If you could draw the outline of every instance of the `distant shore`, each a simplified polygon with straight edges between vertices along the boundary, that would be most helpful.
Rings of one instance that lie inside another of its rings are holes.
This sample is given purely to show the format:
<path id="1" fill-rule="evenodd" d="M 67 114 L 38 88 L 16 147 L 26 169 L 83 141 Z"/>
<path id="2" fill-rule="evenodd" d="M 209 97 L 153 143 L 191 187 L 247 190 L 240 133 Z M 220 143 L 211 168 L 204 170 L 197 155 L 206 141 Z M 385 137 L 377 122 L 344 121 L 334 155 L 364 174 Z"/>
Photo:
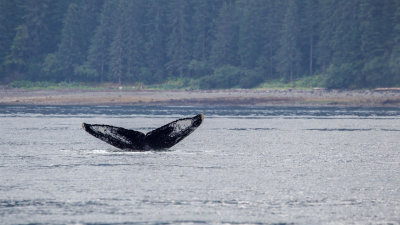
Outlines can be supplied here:
<path id="1" fill-rule="evenodd" d="M 240 89 L 218 90 L 34 90 L 12 89 L 4 88 L 0 90 L 0 104 L 3 105 L 175 105 L 243 105 L 278 106 L 351 106 L 374 107 L 400 107 L 400 91 L 396 89 L 352 90 L 328 90 L 322 89 L 304 90 L 292 89 L 294 90 L 278 89 Z"/>

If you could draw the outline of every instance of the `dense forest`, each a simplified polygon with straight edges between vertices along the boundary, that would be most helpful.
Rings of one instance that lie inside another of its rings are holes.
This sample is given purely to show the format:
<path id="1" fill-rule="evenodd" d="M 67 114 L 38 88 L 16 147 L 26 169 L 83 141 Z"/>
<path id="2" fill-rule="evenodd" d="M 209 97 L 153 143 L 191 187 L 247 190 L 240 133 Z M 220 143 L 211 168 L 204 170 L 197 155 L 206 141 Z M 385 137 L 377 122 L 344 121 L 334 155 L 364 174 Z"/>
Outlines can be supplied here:
<path id="1" fill-rule="evenodd" d="M 250 88 L 265 82 L 275 80 L 289 82 L 306 77 L 319 80 L 321 85 L 330 88 L 363 88 L 400 85 L 400 0 L 103 0 L 0 0 L 0 82 L 5 83 L 16 80 L 64 82 L 103 82 L 152 84 L 164 82 L 169 79 L 187 79 L 196 80 L 201 88 L 229 88 L 233 87 Z"/>

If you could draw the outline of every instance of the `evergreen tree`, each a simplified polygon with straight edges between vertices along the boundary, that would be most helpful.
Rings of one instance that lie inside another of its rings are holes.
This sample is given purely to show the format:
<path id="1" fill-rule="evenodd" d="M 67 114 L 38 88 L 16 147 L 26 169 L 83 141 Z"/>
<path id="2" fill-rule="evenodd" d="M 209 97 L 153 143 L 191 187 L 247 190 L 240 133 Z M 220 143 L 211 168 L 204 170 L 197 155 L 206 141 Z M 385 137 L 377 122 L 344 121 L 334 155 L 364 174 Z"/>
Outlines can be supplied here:
<path id="1" fill-rule="evenodd" d="M 48 53 L 52 46 L 48 44 L 52 38 L 50 34 L 54 32 L 49 30 L 50 25 L 47 19 L 47 14 L 53 10 L 51 7 L 49 10 L 50 0 L 32 0 L 32 1 L 19 2 L 24 11 L 22 23 L 17 27 L 14 39 L 10 49 L 10 51 L 4 64 L 11 70 L 22 75 L 30 74 L 30 79 L 37 79 L 40 74 L 40 63 L 46 53 Z"/>
<path id="2" fill-rule="evenodd" d="M 126 62 L 125 69 L 127 76 L 134 78 L 141 78 L 142 73 L 145 68 L 146 59 L 145 54 L 145 26 L 146 12 L 145 1 L 141 0 L 133 1 L 127 0 L 121 1 L 122 11 L 121 15 L 122 19 L 121 21 L 122 29 L 123 46 L 124 52 L 123 50 L 124 61 Z"/>
<path id="3" fill-rule="evenodd" d="M 360 14 L 361 48 L 362 66 L 360 78 L 362 80 L 355 82 L 365 82 L 360 84 L 363 86 L 368 86 L 385 85 L 390 84 L 390 73 L 386 72 L 387 68 L 387 63 L 389 59 L 389 52 L 386 52 L 385 48 L 388 41 L 387 39 L 391 37 L 390 27 L 388 30 L 387 25 L 391 23 L 391 18 L 386 15 L 394 15 L 391 11 L 391 7 L 385 9 L 385 3 L 390 1 L 365 0 L 360 3 Z M 377 74 L 381 74 L 378 77 Z"/>
<path id="4" fill-rule="evenodd" d="M 69 82 L 73 79 L 73 71 L 76 66 L 80 65 L 84 56 L 82 50 L 80 49 L 79 42 L 78 34 L 79 28 L 79 6 L 72 2 L 69 6 L 65 20 L 64 25 L 62 32 L 62 37 L 60 45 L 58 51 L 56 55 L 58 61 L 56 63 L 59 68 L 61 77 L 55 78 L 61 80 L 66 77 Z"/>
<path id="5" fill-rule="evenodd" d="M 118 24 L 118 18 L 120 14 L 119 0 L 108 0 L 104 2 L 101 13 L 99 17 L 100 22 L 95 30 L 95 33 L 91 41 L 88 53 L 88 61 L 89 67 L 96 70 L 99 81 L 107 80 L 110 76 L 110 70 L 109 66 L 110 58 L 110 54 L 109 54 L 111 43 L 116 32 L 116 28 Z"/>
<path id="6" fill-rule="evenodd" d="M 361 84 L 365 84 L 365 79 L 359 77 L 361 68 L 360 33 L 359 29 L 360 25 L 358 16 L 359 10 L 359 1 L 351 1 L 341 0 L 336 10 L 337 14 L 337 17 L 333 19 L 338 21 L 333 34 L 333 48 L 334 50 L 331 63 L 327 71 L 327 86 L 331 88 L 354 88 Z M 357 79 L 360 83 L 356 83 Z"/>
<path id="7" fill-rule="evenodd" d="M 261 49 L 260 56 L 257 60 L 257 71 L 267 78 L 271 79 L 276 77 L 278 65 L 276 55 L 279 47 L 279 43 L 280 33 L 284 16 L 286 9 L 286 5 L 284 1 L 266 0 L 264 6 L 259 10 L 262 10 L 261 20 L 264 25 L 260 29 L 263 41 L 262 46 L 258 47 Z"/>
<path id="8" fill-rule="evenodd" d="M 218 14 L 218 10 L 221 3 L 221 1 L 205 0 L 194 0 L 192 2 L 194 10 L 192 21 L 192 34 L 193 38 L 192 40 L 193 44 L 192 45 L 192 60 L 189 64 L 188 67 L 190 71 L 190 76 L 194 77 L 198 77 L 207 75 L 211 73 L 211 66 L 209 61 L 209 57 L 214 39 L 215 39 L 215 21 Z"/>
<path id="9" fill-rule="evenodd" d="M 320 17 L 319 20 L 320 25 L 317 30 L 318 34 L 318 43 L 317 41 L 315 52 L 318 57 L 316 62 L 319 68 L 322 73 L 326 73 L 327 69 L 331 63 L 334 52 L 335 46 L 337 42 L 335 38 L 335 32 L 337 28 L 342 21 L 340 19 L 340 2 L 336 0 L 321 0 L 319 3 L 319 13 Z"/>
<path id="10" fill-rule="evenodd" d="M 189 6 L 189 2 L 186 0 L 174 0 L 170 1 L 169 10 L 170 10 L 168 19 L 170 23 L 170 33 L 168 39 L 167 47 L 168 61 L 166 65 L 168 70 L 171 75 L 177 75 L 182 78 L 187 71 L 187 66 L 191 59 L 191 36 L 190 19 L 189 15 L 191 12 Z"/>
<path id="11" fill-rule="evenodd" d="M 0 80 L 7 82 L 16 79 L 70 81 L 75 80 L 155 83 L 164 81 L 168 76 L 199 78 L 202 87 L 252 87 L 266 79 L 284 78 L 287 82 L 303 75 L 324 74 L 326 79 L 326 86 L 332 88 L 353 88 L 398 85 L 400 81 L 400 2 L 396 0 L 300 0 L 224 0 L 218 1 L 206 0 L 91 0 L 54 1 L 50 0 L 2 0 L 0 4 Z"/>
<path id="12" fill-rule="evenodd" d="M 203 61 L 203 62 L 207 60 L 210 54 L 212 41 L 214 40 L 214 32 L 215 26 L 214 21 L 218 13 L 218 8 L 220 4 L 220 1 L 208 0 L 196 0 L 192 2 L 194 6 L 193 25 L 193 34 L 194 38 L 193 43 L 194 41 L 193 48 L 193 58 L 199 61 Z"/>
<path id="13" fill-rule="evenodd" d="M 44 50 L 42 54 L 43 54 L 44 58 L 48 53 L 52 53 L 56 52 L 61 41 L 61 34 L 66 13 L 69 5 L 69 1 L 57 1 L 49 0 L 47 4 L 48 4 L 47 10 L 45 10 L 45 14 L 44 18 L 46 25 L 46 32 L 41 34 L 42 44 L 41 49 Z M 96 0 L 99 1 L 101 0 Z"/>
<path id="14" fill-rule="evenodd" d="M 81 2 L 79 5 L 78 19 L 79 19 L 78 33 L 78 37 L 79 45 L 83 53 L 83 57 L 80 59 L 82 64 L 85 61 L 87 56 L 87 52 L 89 48 L 91 39 L 98 24 L 98 20 L 100 12 L 102 8 L 103 2 L 102 0 L 81 0 Z"/>
<path id="15" fill-rule="evenodd" d="M 3 64 L 6 68 L 6 70 L 18 79 L 23 77 L 23 74 L 26 70 L 27 61 L 29 57 L 29 35 L 27 26 L 25 24 L 19 25 L 16 29 L 16 33 L 11 46 L 9 56 L 8 54 Z"/>
<path id="16" fill-rule="evenodd" d="M 215 39 L 213 43 L 210 57 L 211 61 L 215 67 L 226 65 L 238 65 L 237 47 L 238 39 L 238 30 L 235 13 L 235 7 L 234 2 L 230 1 L 224 1 L 220 9 L 218 17 L 216 21 L 215 34 Z"/>
<path id="17" fill-rule="evenodd" d="M 4 69 L 5 63 L 8 64 L 11 62 L 5 62 L 7 55 L 11 55 L 10 54 L 11 47 L 16 33 L 16 28 L 20 25 L 22 21 L 23 9 L 21 1 L 0 1 L 0 79 L 5 76 L 6 71 Z"/>
<path id="18" fill-rule="evenodd" d="M 304 8 L 302 16 L 303 20 L 302 21 L 302 33 L 304 50 L 303 52 L 305 57 L 304 63 L 306 61 L 305 65 L 308 65 L 307 71 L 309 75 L 313 75 L 315 66 L 315 61 L 316 57 L 314 51 L 315 53 L 315 47 L 318 40 L 318 30 L 319 24 L 318 24 L 320 16 L 318 11 L 319 5 L 319 0 L 309 0 L 304 2 Z"/>
<path id="19" fill-rule="evenodd" d="M 113 80 L 118 82 L 120 86 L 122 82 L 122 78 L 124 71 L 123 61 L 124 55 L 123 56 L 124 51 L 123 46 L 122 27 L 120 24 L 117 28 L 116 34 L 114 35 L 110 50 L 110 62 L 111 76 Z"/>
<path id="20" fill-rule="evenodd" d="M 62 31 L 61 42 L 58 50 L 56 54 L 56 65 L 59 69 L 61 75 L 69 81 L 82 79 L 81 77 L 77 77 L 74 71 L 86 61 L 90 40 L 97 23 L 98 10 L 101 6 L 101 2 L 97 2 L 92 0 L 82 0 L 79 4 L 73 3 L 70 4 L 64 21 L 64 26 Z"/>
<path id="21" fill-rule="evenodd" d="M 88 52 L 88 57 L 87 64 L 89 68 L 89 70 L 94 69 L 96 72 L 93 78 L 99 80 L 97 81 L 103 82 L 105 79 L 105 75 L 107 71 L 108 67 L 108 47 L 107 40 L 104 27 L 100 25 L 96 28 L 95 34 L 92 39 L 91 42 Z"/>
<path id="22" fill-rule="evenodd" d="M 280 48 L 277 54 L 279 65 L 278 71 L 280 72 L 282 77 L 283 77 L 287 80 L 292 81 L 295 75 L 296 75 L 300 72 L 301 54 L 298 44 L 298 37 L 300 33 L 298 21 L 298 17 L 297 5 L 295 0 L 288 0 L 288 6 L 287 6 L 282 29 L 282 34 L 280 40 Z"/>
<path id="23" fill-rule="evenodd" d="M 166 10 L 168 2 L 167 1 L 153 0 L 148 0 L 148 7 L 146 11 L 147 25 L 145 28 L 145 38 L 146 36 L 145 50 L 146 64 L 148 69 L 152 75 L 154 81 L 160 82 L 165 78 L 165 74 L 166 55 L 166 35 L 167 30 L 166 17 Z"/>
<path id="24" fill-rule="evenodd" d="M 392 33 L 393 33 L 392 37 L 393 41 L 389 46 L 393 46 L 390 56 L 389 66 L 389 70 L 393 76 L 392 81 L 396 82 L 398 84 L 400 81 L 400 3 L 395 3 L 397 4 L 393 4 L 393 9 L 394 7 L 395 11 L 392 18 L 392 24 L 394 24 Z"/>
<path id="25" fill-rule="evenodd" d="M 246 68 L 253 69 L 256 65 L 257 60 L 261 53 L 263 45 L 262 37 L 263 33 L 263 27 L 265 22 L 264 15 L 265 11 L 263 11 L 265 2 L 259 0 L 249 1 L 245 0 L 236 3 L 240 15 L 239 20 L 239 44 L 238 53 L 240 56 L 240 65 Z"/>

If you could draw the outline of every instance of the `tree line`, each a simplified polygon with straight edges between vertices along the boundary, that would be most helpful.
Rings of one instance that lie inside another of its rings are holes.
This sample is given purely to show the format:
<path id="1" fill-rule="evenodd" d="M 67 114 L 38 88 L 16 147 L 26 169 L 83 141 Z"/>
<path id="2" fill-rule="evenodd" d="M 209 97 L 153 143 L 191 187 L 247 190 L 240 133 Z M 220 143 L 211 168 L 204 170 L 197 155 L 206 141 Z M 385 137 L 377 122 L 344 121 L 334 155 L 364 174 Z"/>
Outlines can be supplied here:
<path id="1" fill-rule="evenodd" d="M 400 85 L 400 0 L 394 0 L 117 0 L 75 0 L 67 1 L 45 0 L 1 0 L 0 5 L 0 80 L 5 83 L 16 80 L 42 81 L 140 83 L 148 84 L 161 83 L 169 79 L 193 79 L 198 81 L 201 88 L 228 88 L 235 87 L 250 88 L 270 80 L 292 81 L 305 77 L 321 77 L 321 85 L 331 88 L 358 88 Z"/>

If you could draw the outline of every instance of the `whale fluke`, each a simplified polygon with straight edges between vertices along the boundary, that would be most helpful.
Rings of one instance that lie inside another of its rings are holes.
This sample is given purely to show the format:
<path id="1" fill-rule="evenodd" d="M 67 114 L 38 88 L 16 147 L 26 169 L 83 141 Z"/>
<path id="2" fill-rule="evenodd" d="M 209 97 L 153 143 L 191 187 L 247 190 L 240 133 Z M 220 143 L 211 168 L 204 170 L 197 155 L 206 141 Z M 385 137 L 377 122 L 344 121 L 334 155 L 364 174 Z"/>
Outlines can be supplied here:
<path id="1" fill-rule="evenodd" d="M 165 125 L 149 132 L 146 134 L 138 131 L 107 125 L 82 123 L 82 128 L 87 132 L 97 138 L 113 146 L 124 150 L 135 151 L 142 151 L 168 149 L 173 146 L 193 132 L 196 128 L 200 126 L 204 118 L 204 114 L 199 114 L 193 117 L 179 119 Z"/>

